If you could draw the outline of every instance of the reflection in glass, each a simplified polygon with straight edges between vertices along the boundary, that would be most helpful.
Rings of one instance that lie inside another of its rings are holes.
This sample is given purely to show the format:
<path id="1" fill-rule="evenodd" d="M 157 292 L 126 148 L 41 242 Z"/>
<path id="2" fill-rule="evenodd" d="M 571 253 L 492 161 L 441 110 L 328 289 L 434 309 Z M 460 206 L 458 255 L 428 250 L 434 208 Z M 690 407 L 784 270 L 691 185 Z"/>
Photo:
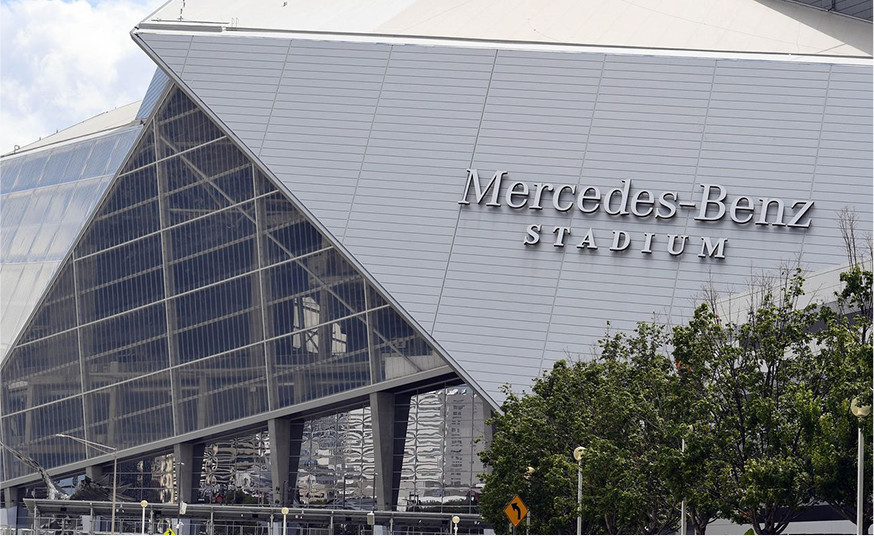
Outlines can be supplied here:
<path id="1" fill-rule="evenodd" d="M 118 487 L 123 490 L 123 497 L 125 501 L 136 502 L 145 500 L 152 504 L 167 503 L 173 500 L 176 483 L 173 453 L 139 458 L 118 462 Z M 104 480 L 111 485 L 112 479 L 112 465 L 106 467 L 107 476 Z"/>
<path id="2" fill-rule="evenodd" d="M 398 510 L 414 511 L 477 512 L 476 504 L 482 485 L 477 475 L 485 471 L 478 454 L 486 445 L 476 442 L 486 437 L 485 422 L 485 403 L 468 385 L 458 385 L 414 394 L 410 397 L 403 465 L 398 493 Z"/>
<path id="3" fill-rule="evenodd" d="M 122 173 L 116 177 L 22 337 L 1 369 L 4 425 L 14 445 L 35 445 L 47 439 L 32 423 L 36 405 L 78 403 L 77 426 L 86 428 L 90 440 L 121 448 L 138 446 L 444 366 L 442 361 L 423 337 L 366 282 L 365 278 L 181 91 L 174 88 L 159 106 L 135 149 L 123 142 L 139 130 L 63 149 L 2 164 L 3 181 L 14 185 L 3 197 L 3 260 L 15 259 L 30 267 L 33 258 L 60 257 L 70 248 L 75 220 L 88 217 L 94 197 L 102 193 L 107 175 L 84 179 L 91 173 L 112 173 L 130 152 Z M 309 494 L 303 502 L 327 504 L 335 500 L 371 505 L 373 458 L 369 408 L 309 421 L 304 479 Z M 3 275 L 22 288 L 42 276 L 3 265 Z M 151 489 L 142 475 L 156 470 L 140 469 L 139 486 Z M 331 451 L 328 462 L 320 455 Z"/>
<path id="4" fill-rule="evenodd" d="M 7 416 L 2 417 L 3 440 L 36 460 L 43 467 L 53 467 L 85 459 L 85 447 L 80 443 L 55 436 L 62 433 L 84 438 L 82 406 L 81 397 L 74 397 Z M 18 462 L 8 450 L 2 449 L 9 479 L 31 473 L 31 469 Z"/>
<path id="5" fill-rule="evenodd" d="M 84 401 L 88 412 L 89 439 L 120 448 L 135 447 L 170 436 L 173 432 L 173 421 L 170 396 L 171 388 L 169 372 L 162 372 L 87 393 Z"/>
<path id="6" fill-rule="evenodd" d="M 208 443 L 203 448 L 199 487 L 196 497 L 199 502 L 215 504 L 270 504 L 270 496 L 272 488 L 271 472 L 269 458 L 269 437 L 266 431 L 259 432 Z"/>
<path id="7" fill-rule="evenodd" d="M 180 433 L 201 429 L 221 423 L 264 412 L 267 408 L 266 380 L 262 345 L 251 347 L 198 361 L 180 368 L 178 374 L 181 398 L 178 403 L 181 418 Z"/>
<path id="8" fill-rule="evenodd" d="M 374 458 L 370 408 L 363 408 L 305 421 L 301 443 L 297 488 L 294 502 L 307 507 L 371 509 L 374 504 L 373 496 Z"/>

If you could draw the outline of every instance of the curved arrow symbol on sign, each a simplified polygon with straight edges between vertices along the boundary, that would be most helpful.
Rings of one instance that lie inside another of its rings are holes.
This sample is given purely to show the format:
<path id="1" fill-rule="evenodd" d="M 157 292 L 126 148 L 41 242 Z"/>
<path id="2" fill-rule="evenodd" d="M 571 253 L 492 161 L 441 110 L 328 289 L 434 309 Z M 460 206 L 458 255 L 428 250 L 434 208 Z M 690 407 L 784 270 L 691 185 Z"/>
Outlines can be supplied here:
<path id="1" fill-rule="evenodd" d="M 521 510 L 518 505 L 514 502 L 512 504 L 511 502 L 511 507 L 516 513 L 518 519 L 522 519 L 522 514 Z"/>

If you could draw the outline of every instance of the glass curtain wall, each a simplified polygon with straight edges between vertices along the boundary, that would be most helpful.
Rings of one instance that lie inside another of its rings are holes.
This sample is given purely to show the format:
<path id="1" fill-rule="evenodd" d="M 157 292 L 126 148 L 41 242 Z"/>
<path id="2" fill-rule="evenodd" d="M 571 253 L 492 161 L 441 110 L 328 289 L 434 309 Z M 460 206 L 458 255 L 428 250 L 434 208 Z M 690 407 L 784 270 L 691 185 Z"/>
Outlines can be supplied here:
<path id="1" fill-rule="evenodd" d="M 2 366 L 3 440 L 50 468 L 100 454 L 71 440 L 54 437 L 61 432 L 124 449 L 444 365 L 430 346 L 364 279 L 322 235 L 179 89 L 174 88 L 159 106 L 140 141 L 85 230 L 22 339 Z M 31 471 L 6 453 L 6 478 L 13 478 Z"/>
<path id="2" fill-rule="evenodd" d="M 0 315 L 0 360 L 4 356 L 66 254 L 134 142 L 142 126 L 138 124 L 85 140 L 26 152 L 4 158 L 0 164 L 0 295 L 3 305 Z"/>
<path id="3" fill-rule="evenodd" d="M 487 403 L 468 385 L 458 385 L 411 393 L 403 462 L 398 493 L 398 511 L 452 512 L 477 512 L 477 501 L 483 484 L 479 477 L 485 470 L 477 453 L 485 448 L 489 430 L 485 424 Z"/>
<path id="4" fill-rule="evenodd" d="M 410 394 L 405 448 L 398 489 L 398 511 L 413 511 L 477 513 L 477 501 L 482 485 L 478 475 L 485 471 L 478 454 L 488 440 L 484 402 L 469 386 L 461 384 L 416 391 Z M 365 407 L 305 420 L 300 440 L 297 485 L 291 492 L 290 507 L 369 510 L 373 507 L 375 458 L 370 407 Z M 266 430 L 210 443 L 204 447 L 198 498 L 200 502 L 219 504 L 271 504 L 270 439 Z"/>
<path id="5" fill-rule="evenodd" d="M 269 458 L 269 437 L 266 431 L 254 433 L 213 442 L 204 446 L 199 488 L 195 496 L 199 502 L 215 504 L 240 504 L 271 505 L 271 472 Z"/>

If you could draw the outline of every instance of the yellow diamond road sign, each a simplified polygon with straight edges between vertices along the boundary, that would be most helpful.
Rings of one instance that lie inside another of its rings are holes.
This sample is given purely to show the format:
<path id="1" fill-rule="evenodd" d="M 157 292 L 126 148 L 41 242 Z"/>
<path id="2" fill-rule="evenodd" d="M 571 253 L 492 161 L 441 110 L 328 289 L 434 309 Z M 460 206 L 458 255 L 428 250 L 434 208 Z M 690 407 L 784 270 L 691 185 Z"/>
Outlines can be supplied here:
<path id="1" fill-rule="evenodd" d="M 171 528 L 169 528 L 162 534 L 167 535 L 176 535 L 176 532 Z"/>
<path id="2" fill-rule="evenodd" d="M 518 495 L 516 495 L 505 508 L 504 512 L 514 527 L 518 526 L 521 521 L 528 515 L 528 509 L 524 503 Z"/>

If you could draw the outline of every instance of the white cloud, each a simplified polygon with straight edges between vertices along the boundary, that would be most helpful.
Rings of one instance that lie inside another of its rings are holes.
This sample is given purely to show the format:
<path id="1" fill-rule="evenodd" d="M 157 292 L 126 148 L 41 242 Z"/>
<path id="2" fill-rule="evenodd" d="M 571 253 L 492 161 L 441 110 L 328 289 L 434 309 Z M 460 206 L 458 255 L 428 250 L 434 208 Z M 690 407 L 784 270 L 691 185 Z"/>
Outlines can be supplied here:
<path id="1" fill-rule="evenodd" d="M 160 4 L 160 0 L 77 0 L 68 2 L 57 0 L 13 0 L 0 3 L 0 136 L 0 153 L 8 153 L 16 144 L 22 146 L 102 112 L 141 99 L 155 68 L 153 62 L 132 42 L 129 31 Z"/>

